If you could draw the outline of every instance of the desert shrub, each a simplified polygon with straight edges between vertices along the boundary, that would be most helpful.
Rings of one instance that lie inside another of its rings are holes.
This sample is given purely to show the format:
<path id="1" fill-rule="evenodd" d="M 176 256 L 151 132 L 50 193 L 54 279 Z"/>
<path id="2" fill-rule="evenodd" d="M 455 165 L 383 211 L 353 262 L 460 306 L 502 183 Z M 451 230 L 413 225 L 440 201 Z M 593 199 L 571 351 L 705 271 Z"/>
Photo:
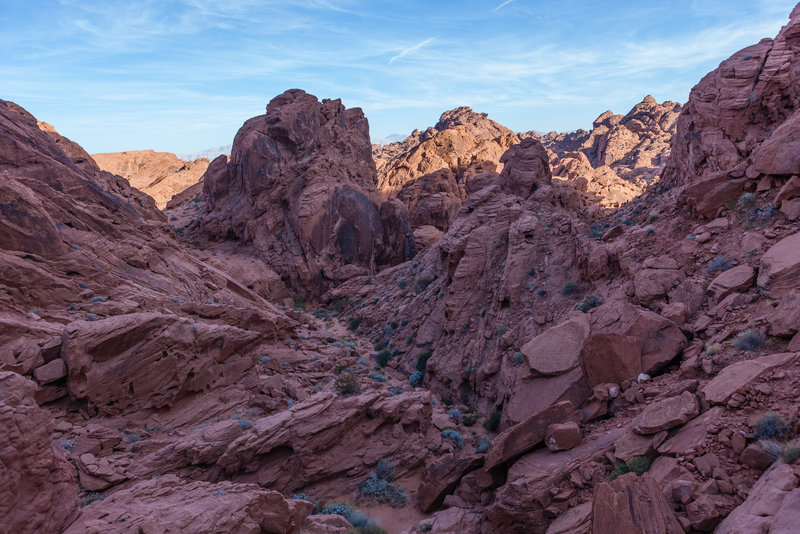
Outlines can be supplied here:
<path id="1" fill-rule="evenodd" d="M 404 280 L 400 280 L 398 283 L 398 287 L 401 289 L 405 289 L 407 286 L 407 282 Z"/>
<path id="2" fill-rule="evenodd" d="M 86 315 L 86 320 L 92 322 L 92 321 L 96 321 L 98 320 L 98 316 L 97 315 L 93 313 L 90 313 Z"/>
<path id="3" fill-rule="evenodd" d="M 385 480 L 390 481 L 390 482 L 394 480 L 396 473 L 396 469 L 394 463 L 386 458 L 382 458 L 377 462 L 375 472 L 378 477 Z"/>
<path id="4" fill-rule="evenodd" d="M 128 433 L 130 434 L 125 435 L 125 441 L 130 443 L 134 443 L 140 441 L 141 437 L 137 434 L 133 433 Z"/>
<path id="5" fill-rule="evenodd" d="M 624 474 L 632 472 L 640 476 L 649 469 L 652 462 L 652 460 L 645 456 L 636 456 L 627 461 L 628 462 L 618 464 L 612 471 L 609 477 L 609 482 Z"/>
<path id="6" fill-rule="evenodd" d="M 455 430 L 451 429 L 443 430 L 441 434 L 443 438 L 452 440 L 456 443 L 459 448 L 463 448 L 464 444 L 463 439 L 460 433 Z"/>
<path id="7" fill-rule="evenodd" d="M 93 502 L 100 500 L 101 500 L 105 497 L 103 495 L 97 492 L 89 492 L 82 502 L 83 506 L 87 506 Z"/>
<path id="8" fill-rule="evenodd" d="M 242 430 L 248 429 L 253 427 L 254 425 L 253 421 L 246 419 L 239 419 L 239 425 Z"/>
<path id="9" fill-rule="evenodd" d="M 754 437 L 758 440 L 775 440 L 780 438 L 785 434 L 788 429 L 788 425 L 779 413 L 769 412 L 759 418 L 754 427 Z"/>
<path id="10" fill-rule="evenodd" d="M 590 310 L 603 304 L 603 301 L 601 297 L 597 295 L 590 295 L 583 298 L 581 302 L 574 308 L 577 310 L 585 313 Z"/>
<path id="11" fill-rule="evenodd" d="M 732 268 L 735 261 L 733 257 L 727 259 L 722 256 L 717 256 L 709 265 L 705 272 L 710 273 L 717 270 L 722 272 L 726 271 Z"/>
<path id="12" fill-rule="evenodd" d="M 351 506 L 345 503 L 333 503 L 324 507 L 320 512 L 321 514 L 330 515 L 340 515 L 346 518 L 347 514 L 349 514 L 353 510 Z"/>
<path id="13" fill-rule="evenodd" d="M 590 224 L 589 233 L 590 236 L 596 239 L 601 239 L 604 234 L 604 230 L 602 226 L 596 223 Z"/>
<path id="14" fill-rule="evenodd" d="M 793 444 L 785 444 L 782 449 L 780 453 L 780 457 L 785 463 L 790 464 L 794 463 L 800 456 L 800 448 Z"/>
<path id="15" fill-rule="evenodd" d="M 497 332 L 498 336 L 503 336 L 507 331 L 507 330 L 506 326 L 502 325 L 503 324 L 497 326 Z"/>
<path id="16" fill-rule="evenodd" d="M 417 370 L 409 376 L 409 384 L 412 386 L 417 387 L 421 385 L 424 376 L 423 372 Z"/>
<path id="17" fill-rule="evenodd" d="M 524 361 L 524 355 L 520 352 L 515 352 L 512 357 L 512 360 L 515 365 L 521 365 Z"/>
<path id="18" fill-rule="evenodd" d="M 387 341 L 389 340 L 381 340 L 383 341 L 379 341 L 375 342 L 374 347 L 373 345 L 374 350 L 379 351 L 387 347 L 389 342 Z"/>
<path id="19" fill-rule="evenodd" d="M 492 411 L 483 425 L 485 429 L 492 431 L 496 431 L 500 424 L 501 414 L 496 411 Z"/>
<path id="20" fill-rule="evenodd" d="M 426 351 L 418 354 L 416 365 L 416 370 L 421 372 L 425 372 L 427 365 L 428 361 L 432 355 L 432 352 Z"/>
<path id="21" fill-rule="evenodd" d="M 379 366 L 383 367 L 387 365 L 392 356 L 391 352 L 385 349 L 380 351 L 376 357 L 376 361 Z"/>
<path id="22" fill-rule="evenodd" d="M 647 223 L 651 223 L 655 222 L 658 218 L 660 214 L 659 210 L 654 210 L 649 213 L 647 220 Z"/>
<path id="23" fill-rule="evenodd" d="M 305 309 L 306 307 L 306 300 L 303 298 L 299 296 L 296 295 L 292 297 L 295 309 Z"/>
<path id="24" fill-rule="evenodd" d="M 377 472 L 373 471 L 361 485 L 358 491 L 359 497 L 366 497 L 371 501 L 376 501 L 381 503 L 388 504 L 393 507 L 404 507 L 408 500 L 408 498 L 403 488 L 398 485 L 392 483 L 388 480 L 379 477 Z"/>
<path id="25" fill-rule="evenodd" d="M 460 410 L 454 408 L 450 410 L 449 409 L 448 414 L 454 421 L 459 422 L 463 419 L 463 415 Z"/>
<path id="26" fill-rule="evenodd" d="M 485 439 L 480 439 L 477 444 L 476 451 L 477 453 L 482 454 L 487 452 L 491 443 L 490 440 L 483 438 Z"/>
<path id="27" fill-rule="evenodd" d="M 731 344 L 738 349 L 748 351 L 755 350 L 763 346 L 766 341 L 765 335 L 755 329 L 749 329 L 739 333 Z"/>
<path id="28" fill-rule="evenodd" d="M 415 282 L 415 292 L 420 293 L 426 289 L 434 280 L 431 276 L 424 276 L 416 279 Z"/>
<path id="29" fill-rule="evenodd" d="M 463 424 L 468 427 L 471 427 L 475 425 L 479 418 L 479 414 L 468 414 L 464 415 L 463 420 Z"/>
<path id="30" fill-rule="evenodd" d="M 360 325 L 361 325 L 362 321 L 362 319 L 354 318 L 348 322 L 348 330 L 353 331 L 357 330 Z"/>
<path id="31" fill-rule="evenodd" d="M 214 491 L 213 490 L 212 495 L 218 496 L 222 496 L 227 494 L 227 491 L 223 489 L 218 489 Z"/>
<path id="32" fill-rule="evenodd" d="M 356 378 L 350 371 L 343 371 L 338 376 L 334 384 L 335 388 L 343 395 L 348 395 L 360 392 L 360 388 Z"/>
<path id="33" fill-rule="evenodd" d="M 536 292 L 538 296 L 543 297 L 547 296 L 547 291 L 543 289 L 540 289 Z"/>
<path id="34" fill-rule="evenodd" d="M 378 382 L 384 383 L 388 380 L 385 376 L 375 372 L 370 373 L 370 377 L 374 380 Z"/>
<path id="35" fill-rule="evenodd" d="M 424 524 L 420 524 L 417 528 L 420 532 L 430 532 L 432 529 L 432 524 L 428 523 L 422 523 Z"/>
<path id="36" fill-rule="evenodd" d="M 719 354 L 723 349 L 722 345 L 718 343 L 712 343 L 705 346 L 705 353 L 710 356 L 713 356 Z"/>
<path id="37" fill-rule="evenodd" d="M 388 534 L 388 531 L 377 525 L 366 525 L 361 528 L 359 534 Z"/>
<path id="38" fill-rule="evenodd" d="M 59 441 L 59 445 L 63 448 L 68 451 L 71 451 L 73 447 L 76 443 L 74 440 L 68 439 L 63 439 Z"/>
<path id="39" fill-rule="evenodd" d="M 738 199 L 737 204 L 739 207 L 747 209 L 755 206 L 757 200 L 755 194 L 751 193 L 745 193 Z"/>
<path id="40" fill-rule="evenodd" d="M 107 301 L 107 299 L 101 296 L 97 296 L 93 298 L 90 301 L 98 303 L 102 303 Z"/>
<path id="41" fill-rule="evenodd" d="M 650 234 L 655 233 L 655 227 L 651 225 L 648 225 L 643 228 L 643 230 L 644 232 Z"/>
<path id="42" fill-rule="evenodd" d="M 566 282 L 562 289 L 562 295 L 566 296 L 571 295 L 577 291 L 578 287 L 577 283 L 573 281 L 570 281 Z"/>

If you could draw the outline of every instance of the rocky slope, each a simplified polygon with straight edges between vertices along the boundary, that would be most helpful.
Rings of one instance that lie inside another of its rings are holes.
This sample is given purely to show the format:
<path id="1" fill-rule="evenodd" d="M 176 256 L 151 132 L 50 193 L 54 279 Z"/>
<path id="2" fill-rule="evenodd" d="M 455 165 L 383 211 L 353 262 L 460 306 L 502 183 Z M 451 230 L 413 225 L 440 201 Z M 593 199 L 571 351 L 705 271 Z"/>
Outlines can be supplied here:
<path id="1" fill-rule="evenodd" d="M 103 170 L 123 177 L 128 180 L 131 186 L 151 196 L 159 209 L 164 209 L 170 199 L 198 182 L 206 170 L 210 160 L 202 158 L 191 161 L 184 161 L 177 158 L 175 154 L 150 150 L 111 153 L 100 153 L 92 155 L 94 162 Z"/>
<path id="2" fill-rule="evenodd" d="M 10 102 L 0 101 L 0 318 L 1 524 L 16 532 L 377 532 L 374 522 L 393 533 L 775 533 L 796 531 L 800 473 L 800 411 L 800 219 L 794 110 L 800 6 L 777 37 L 735 54 L 696 86 L 679 118 L 662 179 L 620 208 L 608 209 L 578 181 L 554 178 L 546 146 L 530 135 L 509 144 L 492 169 L 459 176 L 448 166 L 411 179 L 435 194 L 449 180 L 424 176 L 451 173 L 463 199 L 439 239 L 415 257 L 385 252 L 386 243 L 409 242 L 404 202 L 424 202 L 433 194 L 385 201 L 379 195 L 364 115 L 294 89 L 277 97 L 237 134 L 231 159 L 211 163 L 197 200 L 180 200 L 185 229 L 174 231 L 150 198 L 96 165 L 82 149 Z M 461 110 L 445 115 L 430 139 L 481 123 L 486 118 Z M 300 298 L 302 283 L 320 300 Z"/>

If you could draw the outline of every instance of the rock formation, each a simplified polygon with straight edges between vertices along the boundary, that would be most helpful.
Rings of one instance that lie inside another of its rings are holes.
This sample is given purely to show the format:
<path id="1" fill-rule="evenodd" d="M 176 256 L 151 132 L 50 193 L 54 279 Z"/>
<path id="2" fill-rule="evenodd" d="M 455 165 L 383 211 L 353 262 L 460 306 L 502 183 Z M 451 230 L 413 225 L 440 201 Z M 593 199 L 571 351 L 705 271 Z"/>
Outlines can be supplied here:
<path id="1" fill-rule="evenodd" d="M 266 114 L 247 121 L 235 137 L 230 162 L 221 156 L 213 161 L 204 177 L 203 196 L 207 213 L 200 219 L 199 232 L 213 240 L 236 240 L 266 261 L 298 292 L 314 294 L 328 282 L 342 280 L 357 274 L 373 272 L 380 266 L 407 259 L 413 255 L 413 242 L 407 226 L 403 226 L 404 214 L 397 214 L 395 208 L 382 210 L 383 202 L 375 189 L 376 173 L 369 143 L 368 123 L 359 108 L 346 110 L 339 100 L 324 100 L 320 103 L 315 97 L 299 90 L 290 90 L 270 101 Z"/>
<path id="2" fill-rule="evenodd" d="M 580 189 L 596 196 L 603 206 L 617 207 L 638 196 L 652 183 L 657 180 L 669 156 L 669 146 L 675 130 L 675 122 L 681 110 L 681 105 L 670 101 L 660 104 L 649 94 L 626 115 L 615 115 L 610 110 L 602 114 L 594 121 L 592 130 L 588 132 L 583 130 L 564 134 L 552 132 L 541 137 L 542 144 L 552 153 L 551 162 L 554 175 L 570 180 L 577 180 Z"/>
<path id="3" fill-rule="evenodd" d="M 100 170 L 85 151 L 11 102 L 0 101 L 0 413 L 2 423 L 0 524 L 16 532 L 295 532 L 486 533 L 791 532 L 795 530 L 800 476 L 800 384 L 800 230 L 793 206 L 800 198 L 793 145 L 794 41 L 800 34 L 800 7 L 777 37 L 736 54 L 699 83 L 681 114 L 664 175 L 633 201 L 609 210 L 611 190 L 582 188 L 579 178 L 559 179 L 550 169 L 553 156 L 536 136 L 523 135 L 487 165 L 442 166 L 415 177 L 388 201 L 380 196 L 363 115 L 296 90 L 280 95 L 238 133 L 230 162 L 220 157 L 210 165 L 202 185 L 178 197 L 165 214 L 123 178 Z M 617 176 L 625 145 L 658 107 L 647 99 L 636 121 L 603 117 L 589 146 L 564 148 L 594 167 L 597 157 Z M 460 131 L 487 129 L 482 141 L 493 143 L 506 133 L 480 115 L 458 108 L 392 158 L 393 162 Z M 754 84 L 754 98 L 717 98 L 740 94 L 739 79 Z M 414 236 L 428 247 L 412 258 Z M 756 56 L 764 59 L 758 73 L 749 64 Z"/>
<path id="4" fill-rule="evenodd" d="M 210 161 L 204 157 L 193 161 L 184 161 L 177 158 L 175 154 L 150 150 L 110 153 L 100 153 L 92 155 L 94 162 L 103 170 L 123 177 L 128 180 L 131 186 L 151 196 L 159 209 L 164 209 L 170 199 L 198 182 L 206 170 Z"/>

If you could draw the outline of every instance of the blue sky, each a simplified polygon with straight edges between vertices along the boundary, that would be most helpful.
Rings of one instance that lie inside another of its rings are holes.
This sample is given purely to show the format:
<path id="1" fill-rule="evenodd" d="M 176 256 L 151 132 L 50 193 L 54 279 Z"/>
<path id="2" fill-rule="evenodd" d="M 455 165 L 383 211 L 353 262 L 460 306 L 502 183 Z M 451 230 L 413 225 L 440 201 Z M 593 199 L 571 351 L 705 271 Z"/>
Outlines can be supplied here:
<path id="1" fill-rule="evenodd" d="M 347 107 L 361 106 L 369 119 L 373 138 L 433 125 L 443 110 L 466 104 L 515 130 L 564 131 L 590 127 L 593 119 L 607 109 L 624 113 L 649 93 L 659 100 L 685 101 L 690 88 L 705 74 L 738 49 L 776 34 L 796 2 L 780 0 L 628 1 L 529 0 L 457 1 L 284 0 L 279 2 L 246 0 L 119 1 L 41 0 L 0 0 L 0 98 L 16 102 L 92 152 L 150 149 L 183 153 L 229 144 L 244 120 L 262 113 L 269 99 L 289 88 L 301 88 L 321 98 L 341 98 Z"/>

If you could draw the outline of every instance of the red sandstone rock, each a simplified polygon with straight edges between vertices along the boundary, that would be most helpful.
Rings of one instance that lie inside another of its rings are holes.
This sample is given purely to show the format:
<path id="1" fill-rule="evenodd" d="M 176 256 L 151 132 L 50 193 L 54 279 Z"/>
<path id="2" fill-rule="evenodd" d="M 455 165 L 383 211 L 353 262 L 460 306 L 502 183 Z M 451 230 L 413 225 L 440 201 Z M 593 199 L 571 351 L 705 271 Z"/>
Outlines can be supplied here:
<path id="1" fill-rule="evenodd" d="M 551 424 L 547 429 L 545 433 L 545 444 L 549 450 L 554 452 L 572 449 L 580 444 L 582 440 L 582 436 L 579 424 L 574 421 L 563 423 L 559 423 Z"/>
<path id="2" fill-rule="evenodd" d="M 66 460 L 62 451 L 52 442 L 53 418 L 49 413 L 38 406 L 33 397 L 36 387 L 30 380 L 11 372 L 0 372 L 0 429 L 0 464 L 4 465 L 0 472 L 0 523 L 5 531 L 19 533 L 58 532 L 73 520 L 78 511 L 77 488 L 75 482 L 75 469 Z"/>
<path id="3" fill-rule="evenodd" d="M 634 422 L 634 428 L 636 432 L 647 435 L 670 429 L 684 424 L 699 414 L 700 408 L 696 396 L 689 392 L 685 392 L 680 395 L 659 401 L 650 405 L 641 412 Z"/>
<path id="4" fill-rule="evenodd" d="M 64 534 L 126 532 L 136 529 L 140 532 L 181 532 L 190 531 L 200 533 L 233 532 L 261 532 L 273 534 L 293 534 L 300 532 L 305 518 L 313 508 L 313 504 L 303 500 L 287 500 L 277 492 L 264 489 L 254 484 L 191 482 L 184 481 L 174 475 L 166 475 L 156 479 L 140 482 L 105 499 L 94 502 L 83 509 L 80 517 L 66 530 Z"/>
<path id="5" fill-rule="evenodd" d="M 483 462 L 483 457 L 476 455 L 457 458 L 449 455 L 441 458 L 426 467 L 418 492 L 419 508 L 424 512 L 429 512 L 441 505 L 446 495 L 451 494 L 465 474 L 481 466 Z"/>
<path id="6" fill-rule="evenodd" d="M 592 529 L 593 534 L 678 534 L 684 531 L 664 497 L 659 486 L 647 472 L 640 477 L 630 472 L 609 483 L 603 483 L 596 485 L 594 495 Z"/>
<path id="7" fill-rule="evenodd" d="M 375 188 L 376 176 L 370 150 L 368 124 L 359 108 L 346 110 L 338 99 L 320 102 L 313 96 L 299 90 L 290 90 L 272 100 L 267 107 L 267 114 L 249 119 L 236 135 L 229 163 L 219 156 L 209 167 L 204 177 L 204 198 L 209 211 L 200 220 L 202 234 L 214 240 L 224 240 L 233 236 L 249 246 L 299 292 L 319 292 L 324 282 L 337 278 L 336 270 L 349 265 L 375 270 L 379 259 L 389 257 L 392 263 L 406 259 L 411 256 L 392 257 L 388 252 L 397 242 L 405 243 L 410 230 L 403 227 L 389 227 L 390 243 L 385 243 L 384 228 L 380 212 L 382 202 Z"/>
<path id="8" fill-rule="evenodd" d="M 109 153 L 99 153 L 91 156 L 100 169 L 121 176 L 129 181 L 131 186 L 151 196 L 159 209 L 164 209 L 170 199 L 198 182 L 207 169 L 209 162 L 207 158 L 201 158 L 194 161 L 184 161 L 178 158 L 175 154 L 150 150 Z"/>

